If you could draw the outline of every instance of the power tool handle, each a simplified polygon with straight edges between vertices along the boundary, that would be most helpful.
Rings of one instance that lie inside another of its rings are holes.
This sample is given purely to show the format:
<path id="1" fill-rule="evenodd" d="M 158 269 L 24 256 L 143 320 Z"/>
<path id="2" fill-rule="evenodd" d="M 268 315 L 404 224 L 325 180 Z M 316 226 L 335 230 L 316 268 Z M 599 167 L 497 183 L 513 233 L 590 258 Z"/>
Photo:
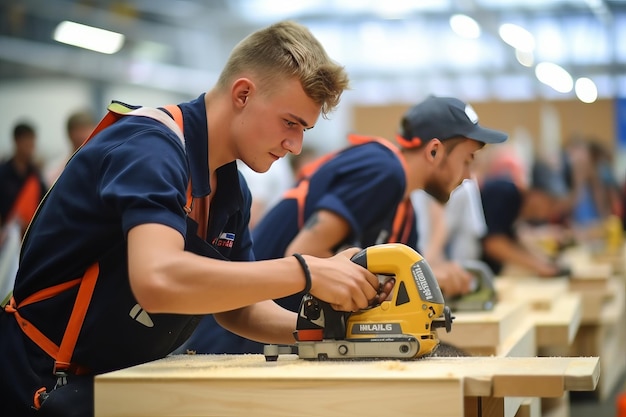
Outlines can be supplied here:
<path id="1" fill-rule="evenodd" d="M 351 261 L 367 269 L 367 249 L 363 249 L 351 257 Z"/>

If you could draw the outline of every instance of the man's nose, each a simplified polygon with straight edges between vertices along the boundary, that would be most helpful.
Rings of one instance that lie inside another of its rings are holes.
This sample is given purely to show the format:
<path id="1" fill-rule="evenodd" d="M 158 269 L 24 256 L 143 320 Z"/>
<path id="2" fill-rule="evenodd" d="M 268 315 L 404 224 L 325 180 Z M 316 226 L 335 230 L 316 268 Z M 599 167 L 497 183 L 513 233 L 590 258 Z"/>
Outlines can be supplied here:
<path id="1" fill-rule="evenodd" d="M 301 153 L 303 142 L 303 133 L 300 133 L 299 135 L 285 139 L 283 141 L 282 145 L 284 149 L 295 155 L 299 155 Z"/>

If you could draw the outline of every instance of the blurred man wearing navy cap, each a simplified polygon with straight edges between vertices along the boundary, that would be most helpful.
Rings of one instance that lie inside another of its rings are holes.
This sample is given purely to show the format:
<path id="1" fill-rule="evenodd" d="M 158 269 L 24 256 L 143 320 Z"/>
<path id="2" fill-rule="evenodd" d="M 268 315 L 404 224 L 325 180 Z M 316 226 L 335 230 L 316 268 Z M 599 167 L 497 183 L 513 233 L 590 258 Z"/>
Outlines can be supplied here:
<path id="1" fill-rule="evenodd" d="M 298 183 L 262 218 L 253 231 L 254 253 L 258 260 L 278 258 L 296 253 L 327 257 L 348 246 L 366 247 L 380 243 L 400 242 L 417 249 L 416 217 L 409 196 L 415 189 L 423 189 L 444 204 L 449 198 L 451 193 L 469 174 L 469 168 L 475 153 L 487 143 L 499 143 L 508 139 L 506 134 L 479 126 L 477 115 L 470 105 L 455 98 L 430 96 L 407 111 L 401 121 L 395 144 L 384 139 L 355 135 L 348 135 L 350 147 L 325 155 L 303 167 L 298 176 Z M 185 346 L 199 353 L 257 353 L 262 351 L 262 346 L 225 332 L 207 316 Z M 445 296 L 451 296 L 468 292 L 472 277 L 457 264 L 431 265 Z M 303 294 L 275 300 L 284 307 L 297 311 Z M 218 338 L 222 343 L 218 347 L 215 342 Z"/>

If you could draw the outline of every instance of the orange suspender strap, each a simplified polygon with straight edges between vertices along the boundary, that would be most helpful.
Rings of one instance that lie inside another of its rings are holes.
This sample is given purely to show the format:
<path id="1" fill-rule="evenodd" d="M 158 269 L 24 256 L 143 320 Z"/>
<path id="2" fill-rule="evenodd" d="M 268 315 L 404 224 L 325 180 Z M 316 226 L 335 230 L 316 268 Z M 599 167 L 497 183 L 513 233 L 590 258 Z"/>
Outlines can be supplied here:
<path id="1" fill-rule="evenodd" d="M 387 242 L 393 243 L 397 242 L 406 243 L 413 225 L 413 216 L 412 212 L 413 208 L 410 199 L 406 199 L 399 204 L 395 214 L 392 229 L 392 233 Z M 398 158 L 402 165 L 405 175 L 408 175 L 408 170 L 406 160 L 398 148 L 391 143 L 384 139 L 380 138 L 356 135 L 350 135 L 349 138 L 350 142 L 355 145 L 362 144 L 373 141 L 377 142 L 391 150 Z"/>
<path id="2" fill-rule="evenodd" d="M 285 198 L 292 198 L 296 200 L 298 211 L 298 228 L 304 227 L 304 219 L 305 203 L 309 188 L 310 177 L 324 164 L 333 158 L 339 152 L 335 152 L 320 157 L 306 165 L 302 167 L 297 176 L 301 179 L 300 183 L 295 187 L 286 191 L 283 196 Z M 385 139 L 376 137 L 356 135 L 352 134 L 348 136 L 349 142 L 353 145 L 360 145 L 372 142 L 376 142 L 390 149 L 398 158 L 402 165 L 405 175 L 408 175 L 408 171 L 406 161 L 399 149 Z M 405 203 L 401 203 L 394 218 L 394 223 L 392 237 L 396 240 L 401 232 L 404 218 L 406 215 L 406 210 Z M 405 229 L 405 242 L 408 238 L 408 233 Z M 412 217 L 408 219 L 412 224 Z M 404 228 L 410 230 L 410 228 Z"/>
<path id="3" fill-rule="evenodd" d="M 404 226 L 404 231 L 400 242 L 406 244 L 410 243 L 408 241 L 410 233 L 413 227 L 414 219 L 414 208 L 410 199 L 407 199 L 406 203 L 407 205 L 406 220 Z"/>
<path id="4" fill-rule="evenodd" d="M 180 130 L 184 132 L 184 128 L 183 115 L 181 110 L 178 105 L 167 105 L 162 107 L 170 114 L 177 125 L 179 126 Z M 191 213 L 193 206 L 193 199 L 192 194 L 191 179 L 188 184 L 187 193 L 187 204 L 186 202 L 185 210 L 188 214 Z"/>
<path id="5" fill-rule="evenodd" d="M 55 363 L 53 373 L 70 371 L 71 361 L 75 346 L 95 288 L 99 272 L 99 266 L 97 262 L 87 269 L 81 281 L 69 321 L 60 344 L 58 354 L 55 359 Z"/>
<path id="6" fill-rule="evenodd" d="M 304 211 L 305 201 L 308 193 L 309 185 L 309 178 L 303 178 L 297 186 L 293 188 L 286 191 L 283 195 L 284 198 L 288 199 L 290 198 L 296 200 L 297 207 L 298 213 L 298 226 L 300 230 L 304 225 Z"/>
<path id="7" fill-rule="evenodd" d="M 392 233 L 387 242 L 390 243 L 398 243 L 396 242 L 407 244 L 408 240 L 413 224 L 413 207 L 409 198 L 407 198 L 399 204 L 394 217 L 392 229 Z"/>
<path id="8" fill-rule="evenodd" d="M 27 297 L 17 306 L 13 296 L 5 308 L 5 312 L 14 314 L 18 324 L 24 333 L 45 352 L 51 357 L 55 359 L 58 357 L 59 347 L 28 321 L 19 314 L 18 307 L 23 307 L 30 304 L 50 298 L 68 289 L 80 284 L 82 279 L 79 278 L 41 290 Z"/>
<path id="9" fill-rule="evenodd" d="M 322 156 L 304 165 L 297 174 L 297 177 L 300 181 L 297 186 L 286 191 L 282 196 L 287 199 L 291 198 L 296 200 L 298 211 L 298 227 L 301 228 L 304 226 L 304 213 L 305 201 L 308 194 L 310 179 L 313 174 L 324 164 L 335 156 L 337 152 L 333 152 Z"/>

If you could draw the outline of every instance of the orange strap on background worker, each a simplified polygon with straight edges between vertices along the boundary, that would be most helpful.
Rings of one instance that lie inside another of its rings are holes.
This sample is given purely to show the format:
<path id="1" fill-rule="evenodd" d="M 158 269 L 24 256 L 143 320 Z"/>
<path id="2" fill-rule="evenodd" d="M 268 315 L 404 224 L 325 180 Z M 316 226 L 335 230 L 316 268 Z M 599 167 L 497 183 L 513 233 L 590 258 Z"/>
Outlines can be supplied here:
<path id="1" fill-rule="evenodd" d="M 33 217 L 41 200 L 42 192 L 43 192 L 41 184 L 36 174 L 31 174 L 24 183 L 14 202 L 12 207 L 7 216 L 5 224 L 16 221 L 20 224 L 23 234 Z"/>
<path id="2" fill-rule="evenodd" d="M 298 225 L 301 229 L 304 225 L 304 217 L 306 198 L 308 194 L 310 179 L 318 169 L 337 155 L 341 151 L 337 151 L 322 156 L 314 160 L 303 166 L 297 174 L 296 178 L 299 182 L 296 187 L 286 191 L 283 196 L 285 198 L 292 198 L 296 200 L 298 208 Z M 409 198 L 398 205 L 394 218 L 392 232 L 388 240 L 389 243 L 406 243 L 413 225 L 413 208 Z M 389 149 L 397 156 L 401 163 L 405 174 L 407 170 L 406 162 L 399 149 L 383 138 L 352 134 L 347 136 L 351 145 L 356 146 L 372 142 L 378 143 Z"/>

